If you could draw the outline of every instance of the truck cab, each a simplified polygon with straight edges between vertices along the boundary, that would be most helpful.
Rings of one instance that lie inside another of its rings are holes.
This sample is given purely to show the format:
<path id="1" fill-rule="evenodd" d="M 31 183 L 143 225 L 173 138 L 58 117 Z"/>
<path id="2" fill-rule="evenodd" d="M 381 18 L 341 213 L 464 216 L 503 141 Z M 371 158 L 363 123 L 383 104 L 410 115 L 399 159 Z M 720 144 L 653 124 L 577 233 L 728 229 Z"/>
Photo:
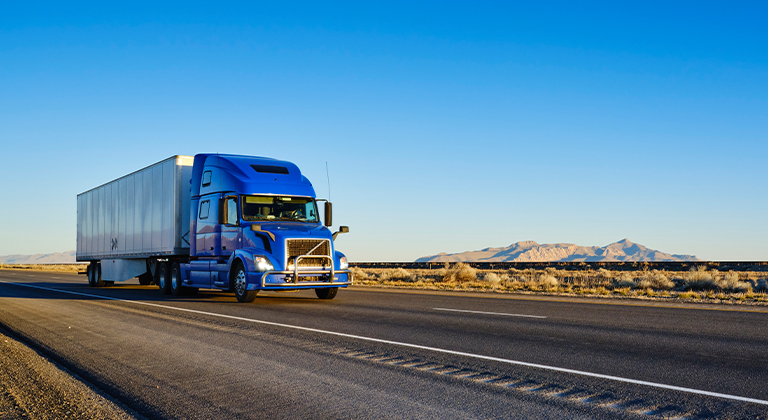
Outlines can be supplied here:
<path id="1" fill-rule="evenodd" d="M 190 183 L 190 202 L 189 261 L 181 261 L 166 274 L 169 278 L 165 285 L 158 281 L 163 291 L 178 294 L 186 289 L 219 288 L 234 291 L 239 302 L 253 301 L 259 290 L 285 290 L 314 289 L 319 298 L 332 299 L 339 288 L 353 284 L 345 255 L 335 250 L 334 240 L 338 234 L 347 232 L 349 228 L 343 227 L 334 234 L 328 228 L 332 222 L 332 205 L 328 202 L 324 203 L 324 221 L 320 216 L 317 199 L 312 185 L 294 163 L 267 158 L 231 155 L 197 154 L 194 159 Z"/>

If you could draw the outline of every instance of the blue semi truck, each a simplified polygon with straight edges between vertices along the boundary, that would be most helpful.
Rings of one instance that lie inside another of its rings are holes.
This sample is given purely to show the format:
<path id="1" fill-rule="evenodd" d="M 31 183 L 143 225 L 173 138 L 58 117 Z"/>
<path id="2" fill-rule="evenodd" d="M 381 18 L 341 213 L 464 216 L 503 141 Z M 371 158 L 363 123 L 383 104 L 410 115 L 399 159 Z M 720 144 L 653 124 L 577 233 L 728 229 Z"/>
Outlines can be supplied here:
<path id="1" fill-rule="evenodd" d="M 98 287 L 136 278 L 143 285 L 156 284 L 164 294 L 177 295 L 195 293 L 200 288 L 232 290 L 239 302 L 252 302 L 260 290 L 287 290 L 314 289 L 319 299 L 333 299 L 339 289 L 351 285 L 353 280 L 345 255 L 335 249 L 334 242 L 338 234 L 350 231 L 345 225 L 332 234 L 332 205 L 329 201 L 317 199 L 312 184 L 293 163 L 262 157 L 214 154 L 198 154 L 194 156 L 174 156 L 78 195 L 77 200 L 77 261 L 89 262 L 87 273 L 89 285 Z M 324 203 L 322 222 L 317 202 Z"/>

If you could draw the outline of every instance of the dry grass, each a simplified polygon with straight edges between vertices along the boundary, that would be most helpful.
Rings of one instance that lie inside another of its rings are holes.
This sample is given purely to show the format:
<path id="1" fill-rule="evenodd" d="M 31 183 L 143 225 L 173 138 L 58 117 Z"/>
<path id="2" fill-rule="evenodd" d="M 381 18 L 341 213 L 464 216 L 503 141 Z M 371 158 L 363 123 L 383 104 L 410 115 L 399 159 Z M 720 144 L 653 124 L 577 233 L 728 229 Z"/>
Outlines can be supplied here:
<path id="1" fill-rule="evenodd" d="M 433 269 L 366 269 L 352 268 L 356 284 L 372 286 L 401 287 L 434 290 L 453 290 L 490 291 L 502 293 L 539 293 L 630 298 L 681 299 L 703 302 L 736 303 L 765 305 L 768 301 L 766 294 L 768 287 L 764 272 L 733 272 L 723 273 L 700 266 L 688 272 L 675 272 L 643 269 L 635 271 L 613 271 L 604 269 L 560 270 L 550 267 L 544 270 L 525 269 L 495 270 L 478 270 L 462 262 Z"/>
<path id="2" fill-rule="evenodd" d="M 68 272 L 72 273 L 85 272 L 87 268 L 88 263 L 79 263 L 77 264 L 0 264 L 0 269 L 20 269 L 38 271 L 61 272 Z"/>
<path id="3" fill-rule="evenodd" d="M 765 272 L 733 272 L 721 273 L 701 265 L 688 272 L 670 272 L 661 270 L 613 271 L 604 269 L 592 270 L 560 270 L 550 267 L 545 270 L 524 269 L 494 270 L 478 270 L 466 264 L 458 263 L 435 269 L 406 270 L 402 268 L 386 269 L 365 269 L 351 267 L 356 283 L 362 285 L 444 290 L 490 291 L 505 293 L 542 293 L 568 295 L 601 296 L 612 296 L 626 298 L 682 299 L 695 301 L 768 305 L 768 279 Z M 88 264 L 0 264 L 0 269 L 18 269 L 59 272 L 84 273 Z"/>

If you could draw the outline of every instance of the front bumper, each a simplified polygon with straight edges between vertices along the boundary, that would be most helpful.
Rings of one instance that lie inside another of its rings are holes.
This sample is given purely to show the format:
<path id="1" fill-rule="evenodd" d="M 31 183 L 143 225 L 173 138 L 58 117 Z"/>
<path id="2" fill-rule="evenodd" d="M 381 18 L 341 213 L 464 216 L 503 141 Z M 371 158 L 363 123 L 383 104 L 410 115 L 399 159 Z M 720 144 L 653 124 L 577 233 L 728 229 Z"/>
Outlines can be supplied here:
<path id="1" fill-rule="evenodd" d="M 353 276 L 351 270 L 287 270 L 283 271 L 273 270 L 274 271 L 254 272 L 248 274 L 255 276 L 254 281 L 248 281 L 247 290 L 273 290 L 319 288 L 338 287 L 345 287 L 353 284 Z M 317 281 L 311 280 L 299 280 L 303 278 L 317 278 Z"/>

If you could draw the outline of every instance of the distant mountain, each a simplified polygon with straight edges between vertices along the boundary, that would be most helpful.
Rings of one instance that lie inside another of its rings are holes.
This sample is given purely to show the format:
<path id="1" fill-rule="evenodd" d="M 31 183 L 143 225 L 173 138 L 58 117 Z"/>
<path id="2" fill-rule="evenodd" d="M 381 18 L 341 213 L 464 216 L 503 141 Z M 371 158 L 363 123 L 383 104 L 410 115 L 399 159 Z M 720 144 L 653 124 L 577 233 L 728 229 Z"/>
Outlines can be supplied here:
<path id="1" fill-rule="evenodd" d="M 15 254 L 17 255 L 10 255 L 0 256 L 0 263 L 9 264 L 35 264 L 58 263 L 72 263 L 76 262 L 76 256 L 75 258 L 76 251 L 71 251 L 45 254 L 23 255 Z"/>
<path id="2" fill-rule="evenodd" d="M 591 247 L 565 243 L 541 245 L 533 241 L 521 241 L 504 248 L 486 248 L 482 250 L 451 254 L 444 253 L 418 258 L 415 262 L 485 262 L 544 262 L 599 261 L 699 261 L 695 256 L 687 255 L 670 254 L 647 248 L 626 239 L 619 241 L 603 247 Z"/>

